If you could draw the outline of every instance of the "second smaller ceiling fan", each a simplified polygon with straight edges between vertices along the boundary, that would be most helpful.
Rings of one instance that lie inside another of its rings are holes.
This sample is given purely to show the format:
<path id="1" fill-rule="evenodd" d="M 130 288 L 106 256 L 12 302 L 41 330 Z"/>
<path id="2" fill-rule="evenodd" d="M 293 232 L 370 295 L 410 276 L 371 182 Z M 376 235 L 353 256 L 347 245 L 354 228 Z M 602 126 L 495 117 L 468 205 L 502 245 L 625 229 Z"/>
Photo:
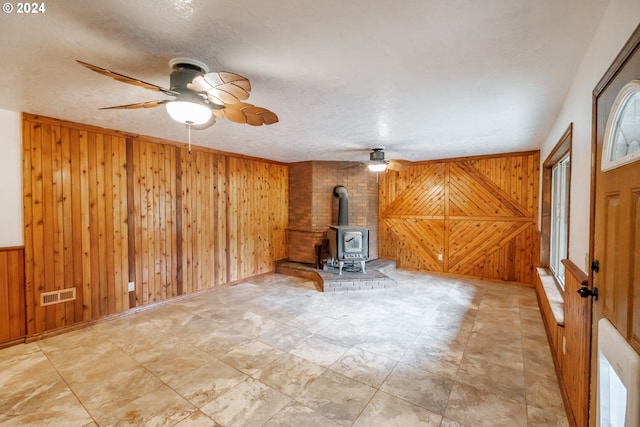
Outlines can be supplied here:
<path id="1" fill-rule="evenodd" d="M 380 147 L 381 148 L 372 148 L 369 157 L 369 161 L 367 164 L 368 169 L 374 172 L 381 172 L 387 169 L 398 171 L 405 170 L 410 167 L 411 163 L 410 161 L 402 160 L 389 160 L 385 159 L 385 155 L 384 148 Z"/>

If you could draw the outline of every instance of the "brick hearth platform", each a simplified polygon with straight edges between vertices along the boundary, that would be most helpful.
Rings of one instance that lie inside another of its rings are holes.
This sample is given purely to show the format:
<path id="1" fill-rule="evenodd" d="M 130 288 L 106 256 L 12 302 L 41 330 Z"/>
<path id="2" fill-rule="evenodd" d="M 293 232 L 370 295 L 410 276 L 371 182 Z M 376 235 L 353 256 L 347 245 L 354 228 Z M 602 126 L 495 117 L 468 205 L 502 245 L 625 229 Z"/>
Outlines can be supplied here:
<path id="1" fill-rule="evenodd" d="M 368 290 L 388 288 L 394 287 L 398 284 L 386 274 L 396 270 L 396 265 L 395 261 L 383 259 L 377 259 L 366 262 L 366 273 L 343 271 L 343 275 L 339 275 L 338 268 L 325 266 L 324 270 L 319 270 L 308 264 L 286 261 L 280 262 L 276 264 L 276 273 L 305 278 L 315 281 L 319 288 L 324 292 Z"/>

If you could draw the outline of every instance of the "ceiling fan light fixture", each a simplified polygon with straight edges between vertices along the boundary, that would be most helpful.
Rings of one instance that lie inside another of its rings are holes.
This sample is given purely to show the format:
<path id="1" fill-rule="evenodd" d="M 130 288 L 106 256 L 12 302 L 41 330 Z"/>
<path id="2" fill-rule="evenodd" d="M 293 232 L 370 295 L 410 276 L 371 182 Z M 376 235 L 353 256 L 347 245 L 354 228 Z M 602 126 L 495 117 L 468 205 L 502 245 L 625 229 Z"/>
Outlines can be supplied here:
<path id="1" fill-rule="evenodd" d="M 199 125 L 207 123 L 211 119 L 212 113 L 211 108 L 196 102 L 176 100 L 166 103 L 166 109 L 171 118 L 176 121 L 188 125 Z"/>
<path id="2" fill-rule="evenodd" d="M 386 170 L 387 166 L 387 164 L 383 162 L 379 163 L 370 164 L 368 165 L 368 169 L 373 172 L 382 172 Z"/>

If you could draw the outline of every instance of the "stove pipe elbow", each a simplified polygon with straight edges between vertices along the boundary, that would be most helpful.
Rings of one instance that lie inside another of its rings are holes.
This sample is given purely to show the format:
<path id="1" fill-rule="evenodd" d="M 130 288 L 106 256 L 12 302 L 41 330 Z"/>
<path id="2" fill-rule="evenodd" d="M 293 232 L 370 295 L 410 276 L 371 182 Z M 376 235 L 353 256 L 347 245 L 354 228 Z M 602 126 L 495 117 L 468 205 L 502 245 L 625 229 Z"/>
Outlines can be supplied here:
<path id="1" fill-rule="evenodd" d="M 341 185 L 334 186 L 333 195 L 338 198 L 338 226 L 349 226 L 348 213 L 348 196 L 347 189 Z"/>

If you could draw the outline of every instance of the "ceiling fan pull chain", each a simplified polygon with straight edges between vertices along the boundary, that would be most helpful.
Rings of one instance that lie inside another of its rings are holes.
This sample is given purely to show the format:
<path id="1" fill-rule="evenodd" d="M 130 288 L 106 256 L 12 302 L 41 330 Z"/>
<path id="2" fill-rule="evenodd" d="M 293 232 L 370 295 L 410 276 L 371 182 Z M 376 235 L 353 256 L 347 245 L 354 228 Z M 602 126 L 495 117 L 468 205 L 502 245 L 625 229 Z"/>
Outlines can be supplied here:
<path id="1" fill-rule="evenodd" d="M 187 123 L 188 133 L 188 153 L 191 154 L 191 123 Z"/>

